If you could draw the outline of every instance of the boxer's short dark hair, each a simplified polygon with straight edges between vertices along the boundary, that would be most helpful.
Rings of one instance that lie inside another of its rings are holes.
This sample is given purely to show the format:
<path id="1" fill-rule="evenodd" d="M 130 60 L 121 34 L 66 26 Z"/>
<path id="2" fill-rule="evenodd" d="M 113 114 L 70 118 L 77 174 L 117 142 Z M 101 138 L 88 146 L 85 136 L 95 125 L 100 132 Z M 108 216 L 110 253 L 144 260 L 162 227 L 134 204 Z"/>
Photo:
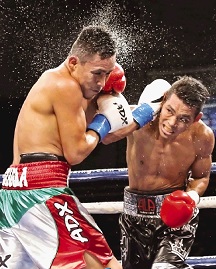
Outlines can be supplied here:
<path id="1" fill-rule="evenodd" d="M 83 29 L 78 36 L 71 49 L 69 56 L 72 55 L 76 55 L 82 61 L 84 61 L 90 57 L 96 54 L 98 54 L 101 58 L 102 59 L 110 58 L 111 57 L 117 53 L 117 45 L 114 36 L 105 28 L 101 26 L 88 26 L 83 28 Z"/>
<path id="2" fill-rule="evenodd" d="M 209 92 L 206 87 L 202 84 L 202 82 L 190 76 L 186 76 L 179 77 L 177 81 L 173 83 L 170 89 L 166 92 L 164 100 L 165 102 L 172 94 L 176 94 L 178 98 L 182 100 L 185 104 L 196 109 L 196 114 L 200 114 L 199 113 L 202 109 L 206 101 L 210 96 Z"/>

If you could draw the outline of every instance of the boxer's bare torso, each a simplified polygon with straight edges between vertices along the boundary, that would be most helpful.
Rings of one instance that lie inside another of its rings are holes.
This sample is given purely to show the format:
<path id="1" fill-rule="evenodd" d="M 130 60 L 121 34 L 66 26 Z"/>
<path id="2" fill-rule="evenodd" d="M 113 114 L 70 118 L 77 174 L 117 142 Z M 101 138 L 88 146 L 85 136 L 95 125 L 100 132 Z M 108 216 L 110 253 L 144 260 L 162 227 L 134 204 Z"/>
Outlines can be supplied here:
<path id="1" fill-rule="evenodd" d="M 183 188 L 186 182 L 190 171 L 192 177 L 196 179 L 187 187 L 196 189 L 201 196 L 206 189 L 208 185 L 211 166 L 211 155 L 214 145 L 214 135 L 212 131 L 203 121 L 199 120 L 202 113 L 195 117 L 195 110 L 186 105 L 174 94 L 163 105 L 162 110 L 156 119 L 139 129 L 134 131 L 135 127 L 131 125 L 127 128 L 118 131 L 113 134 L 109 134 L 104 140 L 104 144 L 108 144 L 121 138 L 127 136 L 127 150 L 126 154 L 129 178 L 129 187 L 136 191 L 159 191 L 177 187 Z"/>
<path id="2" fill-rule="evenodd" d="M 94 99 L 86 99 L 84 98 L 79 84 L 71 75 L 69 70 L 64 63 L 57 68 L 45 72 L 35 84 L 29 93 L 23 105 L 17 120 L 14 138 L 14 157 L 13 164 L 18 164 L 20 159 L 20 154 L 24 153 L 41 152 L 47 152 L 63 156 L 65 152 L 63 146 L 71 148 L 71 151 L 75 149 L 67 145 L 72 144 L 74 131 L 77 128 L 81 128 L 81 133 L 85 132 L 87 124 L 91 121 L 96 111 L 96 103 Z M 79 117 L 80 125 L 77 125 L 77 120 L 72 124 L 72 120 L 76 118 Z"/>
<path id="3" fill-rule="evenodd" d="M 127 139 L 127 158 L 129 178 L 129 185 L 131 189 L 146 191 L 163 190 L 169 188 L 181 187 L 185 185 L 189 170 L 194 168 L 198 177 L 204 176 L 208 173 L 210 157 L 209 152 L 208 128 L 201 120 L 199 122 L 192 124 L 188 130 L 177 136 L 174 140 L 164 139 L 158 134 L 158 131 L 152 123 L 149 124 L 143 128 L 134 132 Z M 202 163 L 202 169 L 199 170 L 199 162 Z"/>

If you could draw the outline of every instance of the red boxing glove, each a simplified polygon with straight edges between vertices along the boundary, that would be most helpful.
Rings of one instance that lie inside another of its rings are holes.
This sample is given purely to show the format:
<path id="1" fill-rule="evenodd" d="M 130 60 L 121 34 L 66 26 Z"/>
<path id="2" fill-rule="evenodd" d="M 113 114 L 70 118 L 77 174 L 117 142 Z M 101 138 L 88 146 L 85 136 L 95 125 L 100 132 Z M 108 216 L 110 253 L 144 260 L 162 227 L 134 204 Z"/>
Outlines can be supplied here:
<path id="1" fill-rule="evenodd" d="M 105 93 L 112 93 L 113 91 L 117 93 L 122 93 L 124 90 L 126 86 L 126 77 L 125 77 L 123 68 L 117 63 L 116 62 L 114 70 L 111 72 L 105 84 L 105 85 L 102 90 Z"/>
<path id="2" fill-rule="evenodd" d="M 166 225 L 172 228 L 178 228 L 182 226 L 188 222 L 191 218 L 193 216 L 194 210 L 196 206 L 196 202 L 199 201 L 199 195 L 194 191 L 185 192 L 180 190 L 178 190 L 173 192 L 169 195 L 167 195 L 162 204 L 160 214 L 161 218 Z"/>

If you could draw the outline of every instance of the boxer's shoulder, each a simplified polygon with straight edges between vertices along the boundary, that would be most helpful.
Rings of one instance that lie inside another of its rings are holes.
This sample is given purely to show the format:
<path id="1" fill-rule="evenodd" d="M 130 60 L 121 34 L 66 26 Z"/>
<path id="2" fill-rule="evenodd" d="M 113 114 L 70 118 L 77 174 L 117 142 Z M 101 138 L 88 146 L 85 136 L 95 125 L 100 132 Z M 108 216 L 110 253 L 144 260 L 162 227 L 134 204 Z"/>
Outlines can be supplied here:
<path id="1" fill-rule="evenodd" d="M 201 120 L 200 120 L 197 122 L 193 123 L 190 127 L 188 131 L 192 136 L 193 140 L 195 141 L 197 140 L 201 142 L 202 141 L 213 140 L 214 138 L 214 134 L 212 129 Z"/>

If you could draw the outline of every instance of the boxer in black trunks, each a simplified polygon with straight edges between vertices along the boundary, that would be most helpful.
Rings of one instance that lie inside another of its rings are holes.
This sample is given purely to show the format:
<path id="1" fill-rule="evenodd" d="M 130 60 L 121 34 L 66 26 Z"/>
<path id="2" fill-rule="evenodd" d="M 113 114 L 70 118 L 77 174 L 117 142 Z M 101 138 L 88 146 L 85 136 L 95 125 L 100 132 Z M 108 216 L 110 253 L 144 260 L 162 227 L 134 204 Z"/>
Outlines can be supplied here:
<path id="1" fill-rule="evenodd" d="M 108 135 L 103 141 L 104 145 L 119 140 L 127 135 L 127 160 L 129 180 L 129 186 L 125 189 L 124 202 L 124 211 L 120 218 L 122 264 L 124 269 L 158 269 L 191 268 L 185 262 L 193 244 L 198 223 L 198 207 L 199 197 L 203 195 L 208 186 L 212 161 L 211 156 L 214 146 L 214 135 L 211 129 L 201 120 L 202 114 L 201 110 L 209 94 L 206 88 L 200 81 L 188 76 L 183 76 L 173 83 L 165 94 L 161 107 L 153 120 L 143 127 L 133 132 L 129 129 L 120 130 Z M 142 98 L 145 93 L 146 88 L 140 98 L 139 103 L 143 102 Z M 156 86 L 151 92 L 158 91 Z"/>

